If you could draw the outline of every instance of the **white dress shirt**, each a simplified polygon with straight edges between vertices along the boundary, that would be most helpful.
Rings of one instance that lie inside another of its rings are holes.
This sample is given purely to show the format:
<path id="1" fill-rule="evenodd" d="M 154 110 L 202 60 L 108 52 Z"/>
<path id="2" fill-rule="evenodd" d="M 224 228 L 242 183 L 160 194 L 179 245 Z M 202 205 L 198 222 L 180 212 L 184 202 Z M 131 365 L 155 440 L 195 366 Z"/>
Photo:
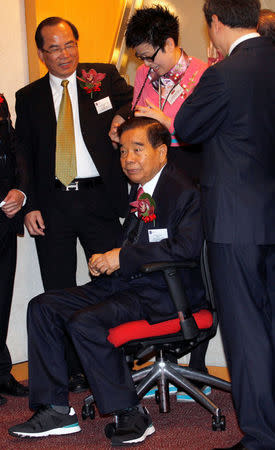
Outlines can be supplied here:
<path id="1" fill-rule="evenodd" d="M 235 47 L 242 42 L 249 39 L 259 37 L 260 35 L 260 34 L 256 32 L 253 32 L 242 36 L 232 43 L 232 44 L 229 50 L 228 55 L 230 55 Z"/>
<path id="2" fill-rule="evenodd" d="M 87 178 L 99 176 L 99 173 L 91 157 L 83 139 L 80 126 L 79 114 L 78 95 L 77 88 L 76 71 L 66 79 L 69 81 L 68 88 L 72 106 L 74 126 L 75 140 L 76 155 L 77 165 L 77 178 Z M 52 92 L 55 111 L 56 115 L 56 119 L 58 119 L 59 109 L 62 97 L 63 92 L 63 88 L 61 84 L 62 79 L 58 78 L 51 74 L 49 74 L 50 85 Z"/>
<path id="3" fill-rule="evenodd" d="M 145 193 L 149 194 L 149 195 L 153 196 L 153 193 L 158 182 L 160 176 L 166 164 L 165 164 L 155 176 L 149 181 L 142 186 L 143 189 Z M 139 187 L 141 186 L 140 184 Z"/>

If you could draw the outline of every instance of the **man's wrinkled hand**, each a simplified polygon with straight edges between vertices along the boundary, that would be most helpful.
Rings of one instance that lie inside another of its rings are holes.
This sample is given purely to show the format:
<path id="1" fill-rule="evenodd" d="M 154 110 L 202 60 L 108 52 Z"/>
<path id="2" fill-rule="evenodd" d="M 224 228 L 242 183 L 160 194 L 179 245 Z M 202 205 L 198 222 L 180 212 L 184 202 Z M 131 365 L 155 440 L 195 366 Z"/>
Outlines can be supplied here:
<path id="1" fill-rule="evenodd" d="M 4 200 L 5 201 L 5 205 L 3 205 L 2 210 L 8 218 L 12 218 L 17 214 L 15 213 L 19 212 L 22 207 L 24 199 L 25 198 L 23 193 L 16 189 L 11 189 L 8 193 Z"/>
<path id="2" fill-rule="evenodd" d="M 98 276 L 104 273 L 109 275 L 120 268 L 119 257 L 120 252 L 121 248 L 116 248 L 102 254 L 94 254 L 89 260 L 88 266 L 91 274 L 94 276 Z"/>
<path id="3" fill-rule="evenodd" d="M 27 227 L 29 234 L 33 236 L 43 236 L 46 234 L 44 233 L 45 227 L 44 221 L 43 219 L 40 211 L 38 210 L 34 210 L 36 211 L 31 211 L 30 213 L 26 214 L 24 222 L 26 227 Z"/>

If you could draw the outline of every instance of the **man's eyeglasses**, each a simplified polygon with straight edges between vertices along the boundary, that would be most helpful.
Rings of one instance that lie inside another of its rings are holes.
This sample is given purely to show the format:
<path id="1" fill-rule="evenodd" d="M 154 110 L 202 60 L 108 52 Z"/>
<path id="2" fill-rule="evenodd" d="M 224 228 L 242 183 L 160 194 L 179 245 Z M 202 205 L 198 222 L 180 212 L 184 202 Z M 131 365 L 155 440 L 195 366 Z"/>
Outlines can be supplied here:
<path id="1" fill-rule="evenodd" d="M 77 47 L 77 42 L 73 42 L 64 46 L 63 48 L 59 47 L 55 47 L 49 50 L 43 49 L 42 48 L 42 52 L 57 56 L 60 56 L 64 50 L 65 50 L 69 52 L 73 52 Z"/>
<path id="2" fill-rule="evenodd" d="M 141 56 L 136 54 L 136 57 L 141 60 L 144 61 L 150 62 L 154 62 L 154 60 L 157 54 L 161 48 L 162 47 L 159 47 L 152 56 Z"/>

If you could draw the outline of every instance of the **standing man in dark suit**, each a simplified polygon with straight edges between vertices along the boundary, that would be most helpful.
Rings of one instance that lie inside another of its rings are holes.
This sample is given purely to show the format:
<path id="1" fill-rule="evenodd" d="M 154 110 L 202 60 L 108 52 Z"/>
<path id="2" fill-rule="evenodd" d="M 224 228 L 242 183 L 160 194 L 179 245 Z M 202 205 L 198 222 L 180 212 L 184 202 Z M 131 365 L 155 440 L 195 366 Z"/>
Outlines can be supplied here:
<path id="1" fill-rule="evenodd" d="M 16 264 L 16 247 L 17 233 L 23 233 L 23 221 L 20 211 L 25 201 L 27 191 L 28 175 L 25 158 L 21 148 L 16 141 L 13 128 L 11 124 L 10 115 L 7 103 L 3 95 L 0 93 L 0 393 L 17 396 L 28 396 L 28 388 L 17 382 L 10 372 L 12 367 L 11 358 L 6 342 L 12 298 L 14 280 Z M 5 404 L 7 399 L 0 395 L 0 405 Z"/>
<path id="2" fill-rule="evenodd" d="M 28 315 L 29 333 L 30 407 L 38 410 L 30 421 L 13 427 L 8 431 L 15 436 L 41 437 L 47 435 L 66 434 L 80 431 L 76 415 L 68 403 L 68 382 L 66 366 L 64 359 L 64 333 L 66 329 L 72 338 L 82 363 L 92 391 L 101 414 L 118 413 L 118 427 L 111 439 L 112 445 L 130 445 L 142 441 L 155 430 L 147 410 L 141 407 L 127 363 L 121 350 L 113 346 L 107 339 L 109 329 L 123 323 L 134 320 L 147 319 L 150 323 L 174 318 L 177 314 L 162 274 L 158 273 L 147 275 L 139 272 L 140 265 L 151 262 L 198 258 L 202 242 L 202 231 L 200 213 L 200 194 L 190 181 L 170 163 L 167 164 L 167 152 L 171 139 L 169 131 L 156 120 L 147 118 L 133 118 L 123 124 L 119 130 L 121 146 L 121 162 L 124 172 L 134 184 L 131 194 L 132 200 L 137 197 L 137 189 L 142 187 L 145 191 L 138 190 L 138 201 L 131 205 L 124 226 L 124 235 L 117 247 L 107 252 L 93 255 L 89 262 L 90 271 L 97 278 L 84 286 L 42 294 L 30 302 Z M 189 286 L 193 309 L 200 309 L 204 291 L 197 286 Z M 187 272 L 183 272 L 183 281 L 188 283 Z"/>
<path id="3" fill-rule="evenodd" d="M 16 95 L 16 109 L 17 115 L 16 130 L 28 153 L 32 164 L 31 189 L 26 206 L 25 224 L 30 234 L 35 237 L 42 279 L 45 290 L 76 286 L 76 242 L 78 237 L 84 249 L 87 260 L 93 253 L 112 248 L 121 231 L 119 216 L 124 216 L 127 203 L 127 184 L 120 167 L 118 151 L 114 149 L 108 136 L 112 121 L 119 123 L 126 119 L 131 108 L 132 88 L 127 85 L 114 66 L 107 64 L 79 64 L 78 43 L 78 32 L 75 26 L 69 22 L 57 17 L 52 17 L 42 21 L 37 28 L 35 37 L 40 59 L 47 67 L 49 71 L 47 75 L 18 91 Z M 76 377 L 76 386 L 79 391 L 79 369 L 72 354 L 72 375 Z M 70 118 L 64 123 L 64 103 L 70 108 Z"/>
<path id="4" fill-rule="evenodd" d="M 274 386 L 275 340 L 275 124 L 275 50 L 270 39 L 260 37 L 256 31 L 260 7 L 259 0 L 206 0 L 204 10 L 209 30 L 209 35 L 215 46 L 226 58 L 206 71 L 194 92 L 183 105 L 175 120 L 176 131 L 183 140 L 191 143 L 204 142 L 204 163 L 202 181 L 203 217 L 215 292 L 217 299 L 222 335 L 232 382 L 232 393 L 240 426 L 245 435 L 242 440 L 231 449 L 269 450 L 275 448 L 275 432 L 274 425 L 275 409 Z"/>

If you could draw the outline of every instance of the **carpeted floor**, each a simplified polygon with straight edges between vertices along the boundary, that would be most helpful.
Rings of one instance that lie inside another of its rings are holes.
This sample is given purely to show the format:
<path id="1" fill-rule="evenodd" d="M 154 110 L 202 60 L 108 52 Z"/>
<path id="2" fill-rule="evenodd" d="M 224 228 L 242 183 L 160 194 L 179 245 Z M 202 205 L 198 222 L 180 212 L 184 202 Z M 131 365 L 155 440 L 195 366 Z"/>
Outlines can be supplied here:
<path id="1" fill-rule="evenodd" d="M 141 445 L 135 446 L 135 449 L 142 448 L 147 450 L 156 449 L 209 450 L 216 446 L 227 447 L 233 445 L 241 439 L 241 433 L 238 427 L 232 403 L 230 394 L 215 390 L 211 395 L 211 399 L 222 409 L 222 413 L 226 416 L 226 431 L 213 433 L 211 425 L 211 415 L 198 404 L 190 403 L 177 403 L 173 395 L 171 403 L 171 412 L 167 414 L 160 414 L 154 399 L 143 400 L 143 405 L 147 406 L 152 417 L 156 432 Z M 52 437 L 36 439 L 20 439 L 10 436 L 7 431 L 10 426 L 26 420 L 31 416 L 28 406 L 28 398 L 18 399 L 9 397 L 6 405 L 0 407 L 0 449 L 36 449 L 98 449 L 102 450 L 111 448 L 109 441 L 104 434 L 104 428 L 111 418 L 100 418 L 98 412 L 94 421 L 89 420 L 83 421 L 81 417 L 82 402 L 86 393 L 71 395 L 71 404 L 77 412 L 82 432 L 61 437 Z"/>

